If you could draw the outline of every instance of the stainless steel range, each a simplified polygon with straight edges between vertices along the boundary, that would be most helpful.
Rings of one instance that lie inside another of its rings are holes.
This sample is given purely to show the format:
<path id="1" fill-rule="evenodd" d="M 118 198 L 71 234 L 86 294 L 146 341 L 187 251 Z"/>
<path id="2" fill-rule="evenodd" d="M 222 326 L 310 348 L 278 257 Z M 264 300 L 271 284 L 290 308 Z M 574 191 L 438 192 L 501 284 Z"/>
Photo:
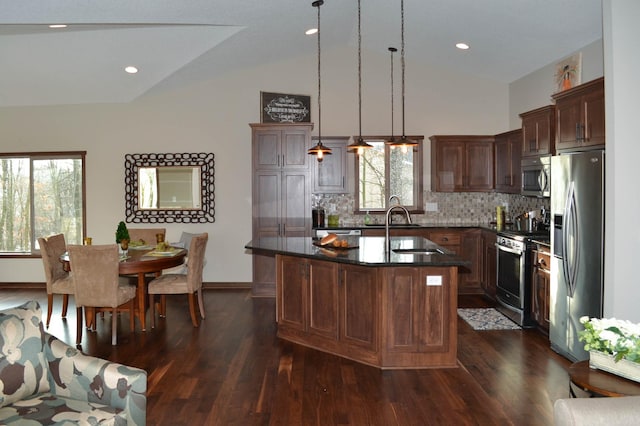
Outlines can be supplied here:
<path id="1" fill-rule="evenodd" d="M 522 231 L 500 231 L 497 236 L 497 298 L 499 303 L 497 309 L 523 327 L 533 327 L 535 323 L 531 317 L 531 277 L 532 272 L 531 255 L 533 240 L 544 241 L 549 241 L 549 233 L 545 231 L 526 232 Z"/>

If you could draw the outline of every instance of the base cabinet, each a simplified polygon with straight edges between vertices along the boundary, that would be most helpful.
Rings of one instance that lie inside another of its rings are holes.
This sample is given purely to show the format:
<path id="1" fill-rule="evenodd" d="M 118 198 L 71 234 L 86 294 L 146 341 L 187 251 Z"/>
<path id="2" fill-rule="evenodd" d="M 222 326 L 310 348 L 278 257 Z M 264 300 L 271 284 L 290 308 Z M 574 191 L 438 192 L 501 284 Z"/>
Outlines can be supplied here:
<path id="1" fill-rule="evenodd" d="M 533 257 L 532 288 L 532 300 L 531 305 L 532 315 L 532 319 L 537 323 L 539 328 L 547 334 L 549 333 L 550 319 L 550 253 L 548 248 L 538 246 L 532 253 Z"/>
<path id="2" fill-rule="evenodd" d="M 483 271 L 483 276 L 482 287 L 485 295 L 494 300 L 496 300 L 497 281 L 497 250 L 495 245 L 497 240 L 496 232 L 492 231 L 482 231 L 483 247 L 484 258 L 483 261 L 484 266 Z"/>
<path id="3" fill-rule="evenodd" d="M 410 368 L 455 367 L 457 355 L 457 267 L 370 267 L 281 255 L 276 255 L 278 337 L 300 344 L 380 368 Z"/>

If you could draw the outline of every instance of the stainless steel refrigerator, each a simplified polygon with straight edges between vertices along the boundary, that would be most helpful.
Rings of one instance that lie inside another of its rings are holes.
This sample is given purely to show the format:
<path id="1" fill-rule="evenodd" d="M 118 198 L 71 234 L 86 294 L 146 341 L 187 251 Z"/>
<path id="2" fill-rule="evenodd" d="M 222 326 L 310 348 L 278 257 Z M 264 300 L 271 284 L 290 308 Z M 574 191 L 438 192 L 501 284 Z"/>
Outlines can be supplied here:
<path id="1" fill-rule="evenodd" d="M 579 321 L 582 316 L 601 317 L 603 302 L 604 222 L 604 150 L 591 151 L 562 154 L 551 158 L 551 245 L 553 255 L 551 263 L 550 306 L 550 328 L 549 335 L 552 349 L 573 361 L 588 359 L 588 354 L 584 349 L 584 343 L 578 340 L 578 334 L 583 328 Z"/>

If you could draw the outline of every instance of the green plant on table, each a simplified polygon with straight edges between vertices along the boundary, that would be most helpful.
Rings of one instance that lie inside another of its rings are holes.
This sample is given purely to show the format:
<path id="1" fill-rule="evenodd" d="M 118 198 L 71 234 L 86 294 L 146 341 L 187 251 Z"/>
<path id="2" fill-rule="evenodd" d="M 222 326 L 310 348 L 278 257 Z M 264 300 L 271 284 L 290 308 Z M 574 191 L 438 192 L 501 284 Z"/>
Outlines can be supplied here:
<path id="1" fill-rule="evenodd" d="M 635 324 L 629 321 L 612 318 L 611 319 L 603 318 L 604 319 L 591 318 L 585 316 L 580 318 L 580 322 L 584 325 L 585 329 L 579 332 L 579 340 L 585 342 L 584 350 L 589 351 L 595 351 L 613 355 L 616 361 L 623 359 L 633 362 L 640 363 L 640 324 Z"/>
<path id="2" fill-rule="evenodd" d="M 116 239 L 116 243 L 119 243 L 124 240 L 130 240 L 130 238 L 128 230 L 125 223 L 126 222 L 120 221 L 117 228 L 115 235 Z"/>

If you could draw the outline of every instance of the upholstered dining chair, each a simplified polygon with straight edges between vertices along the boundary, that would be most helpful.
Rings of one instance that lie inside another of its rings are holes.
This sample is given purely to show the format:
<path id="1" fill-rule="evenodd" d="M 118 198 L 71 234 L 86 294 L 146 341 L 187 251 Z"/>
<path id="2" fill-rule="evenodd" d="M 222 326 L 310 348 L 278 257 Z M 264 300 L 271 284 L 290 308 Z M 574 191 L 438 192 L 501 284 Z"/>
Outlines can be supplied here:
<path id="1" fill-rule="evenodd" d="M 155 295 L 161 295 L 162 300 L 161 305 L 165 305 L 164 297 L 168 294 L 188 294 L 190 315 L 194 328 L 199 326 L 196 309 L 198 309 L 203 320 L 205 316 L 202 294 L 202 286 L 204 259 L 208 237 L 208 233 L 203 233 L 192 237 L 188 253 L 189 258 L 186 274 L 164 274 L 148 283 L 149 302 L 151 315 L 151 325 L 155 328 L 155 303 L 154 299 Z M 198 307 L 196 307 L 196 297 L 197 299 Z"/>
<path id="2" fill-rule="evenodd" d="M 62 314 L 62 318 L 66 318 L 69 296 L 70 294 L 74 294 L 74 289 L 72 280 L 68 272 L 63 269 L 63 264 L 60 260 L 60 256 L 66 251 L 66 244 L 64 234 L 56 234 L 45 238 L 39 237 L 38 241 L 42 257 L 45 275 L 47 296 L 47 311 L 46 326 L 48 329 L 52 313 L 53 303 L 53 294 L 63 294 Z"/>
<path id="3" fill-rule="evenodd" d="M 131 242 L 143 240 L 147 245 L 156 246 L 156 234 L 161 234 L 166 237 L 166 228 L 129 228 L 128 230 Z"/>
<path id="4" fill-rule="evenodd" d="M 112 346 L 117 344 L 117 316 L 118 308 L 123 308 L 126 302 L 129 313 L 130 330 L 134 331 L 136 285 L 121 284 L 119 278 L 119 250 L 117 244 L 95 245 L 89 246 L 69 245 L 68 249 L 74 286 L 77 311 L 77 333 L 76 344 L 80 345 L 82 334 L 82 325 L 83 321 L 82 308 L 110 308 L 112 315 Z"/>

